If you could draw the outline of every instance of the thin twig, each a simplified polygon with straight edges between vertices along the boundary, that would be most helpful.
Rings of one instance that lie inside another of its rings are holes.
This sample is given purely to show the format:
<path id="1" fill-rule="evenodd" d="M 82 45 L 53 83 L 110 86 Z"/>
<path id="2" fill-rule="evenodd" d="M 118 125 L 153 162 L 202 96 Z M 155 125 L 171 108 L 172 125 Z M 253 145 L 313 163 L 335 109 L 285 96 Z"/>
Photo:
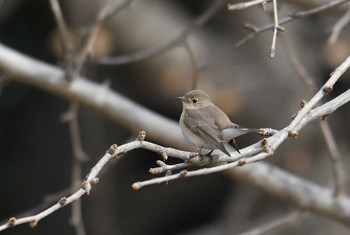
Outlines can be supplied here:
<path id="1" fill-rule="evenodd" d="M 192 84 L 191 89 L 194 90 L 196 89 L 198 85 L 199 75 L 199 69 L 200 69 L 195 56 L 192 49 L 190 44 L 188 40 L 189 39 L 185 40 L 184 45 L 185 48 L 190 60 L 192 69 Z"/>
<path id="2" fill-rule="evenodd" d="M 306 11 L 297 12 L 285 18 L 280 20 L 278 24 L 281 25 L 288 23 L 297 19 L 301 19 L 315 14 L 318 14 L 325 11 L 335 7 L 346 3 L 350 1 L 350 0 L 338 0 L 340 1 L 335 1 Z M 240 47 L 259 34 L 260 34 L 275 27 L 274 23 L 270 24 L 269 24 L 257 29 L 256 31 L 252 32 L 243 38 L 235 44 L 235 47 L 238 48 Z"/>
<path id="3" fill-rule="evenodd" d="M 293 129 L 298 127 L 299 123 L 299 122 L 322 98 L 333 90 L 333 86 L 343 74 L 350 66 L 350 56 L 344 60 L 341 65 L 338 66 L 333 72 L 331 76 L 328 80 L 323 86 L 312 98 L 298 113 L 291 123 L 288 128 L 290 132 L 291 132 L 295 131 Z"/>
<path id="4" fill-rule="evenodd" d="M 66 78 L 70 81 L 74 78 L 73 65 L 73 49 L 69 36 L 66 23 L 63 16 L 58 0 L 50 0 L 50 2 L 51 8 L 54 14 L 57 26 L 58 26 L 61 43 L 63 51 L 64 59 L 64 67 L 66 71 Z"/>
<path id="5" fill-rule="evenodd" d="M 109 0 L 109 1 L 99 12 L 96 18 L 96 19 L 95 23 L 90 31 L 88 36 L 76 57 L 75 62 L 77 71 L 80 72 L 88 56 L 92 51 L 92 47 L 95 41 L 99 31 L 103 24 L 115 14 L 120 11 L 126 8 L 133 0 L 125 0 L 121 2 L 119 1 L 113 0 Z"/>
<path id="6" fill-rule="evenodd" d="M 319 123 L 320 128 L 325 140 L 327 147 L 329 151 L 329 156 L 332 168 L 332 172 L 334 181 L 334 195 L 338 198 L 344 194 L 346 189 L 346 183 L 344 177 L 342 163 L 341 158 L 336 141 L 335 140 L 333 133 L 327 120 L 320 120 Z"/>
<path id="7" fill-rule="evenodd" d="M 71 188 L 68 188 L 61 191 L 54 193 L 49 194 L 44 196 L 42 202 L 34 207 L 15 215 L 14 217 L 16 218 L 25 217 L 38 213 L 41 211 L 45 210 L 47 208 L 55 202 L 56 202 L 64 195 L 70 194 L 74 192 L 75 191 L 71 191 Z M 0 224 L 4 224 L 8 222 L 9 221 L 1 221 Z"/>
<path id="8" fill-rule="evenodd" d="M 345 26 L 349 23 L 350 19 L 350 5 L 348 5 L 348 9 L 346 12 L 339 20 L 334 26 L 332 29 L 332 32 L 329 38 L 328 39 L 328 44 L 332 44 L 336 42 L 338 38 L 340 33 Z"/>
<path id="9" fill-rule="evenodd" d="M 144 50 L 130 54 L 117 56 L 113 57 L 107 57 L 99 59 L 96 62 L 100 64 L 111 65 L 120 65 L 139 61 L 151 58 L 172 49 L 182 43 L 195 28 L 202 26 L 208 22 L 222 7 L 226 1 L 222 0 L 214 0 L 213 2 L 203 14 L 197 18 L 178 35 L 174 38 L 168 42 L 156 47 Z"/>
<path id="10" fill-rule="evenodd" d="M 273 34 L 272 43 L 269 54 L 269 58 L 273 58 L 275 57 L 276 47 L 276 43 L 277 33 L 280 27 L 278 21 L 279 23 L 278 17 L 277 0 L 273 0 L 273 12 L 274 18 L 273 16 L 274 22 Z"/>
<path id="11" fill-rule="evenodd" d="M 278 229 L 282 227 L 289 226 L 299 220 L 301 216 L 304 213 L 299 210 L 296 210 L 291 212 L 286 215 L 269 222 L 261 225 L 250 230 L 242 233 L 237 234 L 240 235 L 261 235 L 272 231 Z"/>
<path id="12" fill-rule="evenodd" d="M 67 26 L 62 13 L 58 0 L 50 0 L 51 8 L 54 14 L 57 26 L 58 26 L 59 30 L 60 37 L 64 52 L 69 52 L 71 53 L 73 49 L 71 42 L 70 44 L 69 34 L 67 28 Z"/>
<path id="13" fill-rule="evenodd" d="M 86 233 L 85 227 L 83 221 L 82 214 L 82 204 L 81 200 L 77 200 L 77 202 L 73 204 L 72 203 L 71 210 L 72 214 L 71 215 L 70 222 L 72 226 L 73 226 L 75 230 L 77 235 L 85 235 Z M 73 190 L 77 188 L 81 184 L 82 174 L 82 165 L 80 160 L 78 158 L 76 154 L 73 159 L 72 166 L 72 175 L 71 190 Z M 75 146 L 73 143 L 73 148 L 79 147 L 80 146 Z M 71 120 L 70 125 L 71 127 L 72 123 L 72 121 Z M 75 138 L 72 136 L 71 134 L 71 138 Z"/>
<path id="14" fill-rule="evenodd" d="M 287 57 L 292 67 L 296 73 L 302 80 L 306 85 L 306 87 L 308 90 L 310 94 L 314 94 L 317 90 L 317 88 L 313 78 L 310 76 L 304 67 L 300 62 L 293 49 L 288 41 L 287 37 L 283 36 L 282 35 L 281 40 L 282 45 L 286 52 L 288 56 Z"/>
<path id="15" fill-rule="evenodd" d="M 228 9 L 230 11 L 240 10 L 248 8 L 259 4 L 266 3 L 272 0 L 254 0 L 250 1 L 241 3 L 233 4 L 228 4 L 227 10 Z"/>
<path id="16" fill-rule="evenodd" d="M 68 123 L 69 127 L 72 146 L 74 157 L 72 163 L 72 181 L 71 186 L 72 190 L 78 187 L 81 181 L 82 177 L 82 162 L 87 161 L 88 155 L 83 151 L 80 132 L 78 116 L 79 108 L 79 103 L 75 101 L 71 101 L 69 111 L 68 109 L 68 114 L 66 112 L 66 117 L 68 116 Z M 76 203 L 72 204 L 71 209 L 72 213 L 70 221 L 73 226 L 75 230 L 77 235 L 85 235 L 86 233 L 82 217 L 82 207 L 81 202 L 79 199 Z"/>
<path id="17" fill-rule="evenodd" d="M 61 118 L 62 121 L 67 122 L 68 122 L 69 126 L 69 128 L 73 150 L 74 155 L 79 161 L 84 162 L 88 160 L 88 158 L 87 154 L 83 151 L 79 127 L 78 115 L 79 107 L 79 103 L 71 100 L 69 110 L 64 113 Z"/>

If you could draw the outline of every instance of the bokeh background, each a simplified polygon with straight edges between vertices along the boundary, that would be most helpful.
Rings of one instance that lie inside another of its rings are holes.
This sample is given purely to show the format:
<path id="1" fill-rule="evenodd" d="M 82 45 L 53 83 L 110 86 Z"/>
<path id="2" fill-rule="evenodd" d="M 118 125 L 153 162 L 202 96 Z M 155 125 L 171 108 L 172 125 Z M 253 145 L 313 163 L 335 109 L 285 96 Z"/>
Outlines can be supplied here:
<path id="1" fill-rule="evenodd" d="M 136 181 L 149 179 L 148 169 L 155 166 L 158 155 L 144 150 L 136 150 L 127 154 L 122 160 L 109 164 L 100 177 L 100 182 L 93 190 L 91 195 L 82 197 L 83 220 L 88 234 L 124 234 L 128 235 L 145 234 L 236 234 L 283 215 L 294 209 L 292 205 L 278 200 L 223 173 L 171 182 L 167 185 L 155 185 L 134 192 L 130 185 Z M 305 85 L 289 64 L 288 56 L 278 40 L 276 59 L 267 58 L 272 36 L 271 30 L 260 35 L 239 49 L 235 49 L 234 44 L 250 31 L 243 28 L 243 22 L 249 22 L 260 27 L 271 22 L 271 17 L 258 7 L 236 12 L 228 12 L 224 3 L 220 11 L 203 26 L 194 29 L 186 40 L 192 49 L 198 65 L 198 88 L 207 91 L 213 98 L 214 102 L 226 112 L 234 122 L 251 127 L 268 127 L 280 129 L 286 126 L 299 108 L 300 101 L 312 97 Z M 158 46 L 173 39 L 211 5 L 213 1 L 155 0 L 135 1 L 108 21 L 101 30 L 94 46 L 94 53 L 84 68 L 83 75 L 99 83 L 110 82 L 112 89 L 149 108 L 174 120 L 178 120 L 182 107 L 175 97 L 186 93 L 191 87 L 194 70 L 183 42 L 169 51 L 149 59 L 123 65 L 104 65 L 97 62 L 102 58 L 129 53 Z M 18 82 L 2 83 L 0 101 L 0 220 L 4 221 L 11 217 L 36 212 L 37 206 L 53 197 L 67 194 L 71 184 L 73 154 L 68 126 L 59 119 L 69 107 L 67 100 Z M 29 56 L 62 67 L 62 55 L 57 28 L 48 0 L 1 0 L 0 5 L 0 42 Z M 325 82 L 334 68 L 350 54 L 350 25 L 346 26 L 335 43 L 330 46 L 327 42 L 331 29 L 345 11 L 339 9 L 296 21 L 286 25 L 284 35 L 296 55 L 319 87 Z M 322 185 L 332 186 L 331 169 L 326 146 L 316 121 L 303 129 L 297 140 L 288 140 L 276 151 L 275 155 L 266 160 L 292 173 Z M 83 163 L 82 175 L 86 175 L 112 143 L 122 144 L 136 138 L 137 134 L 125 128 L 122 123 L 116 123 L 94 110 L 82 106 L 78 114 L 83 148 L 89 156 L 89 161 Z M 85 31 L 95 22 L 97 12 L 108 1 L 90 0 L 60 1 L 72 40 L 78 48 Z M 343 225 L 321 216 L 312 214 L 304 217 L 290 226 L 273 231 L 268 234 L 349 234 L 350 230 Z M 38 226 L 32 231 L 26 224 L 6 230 L 2 234 L 76 234 L 70 223 L 71 208 L 67 206 L 39 222 Z M 346 176 L 349 171 L 350 134 L 349 123 L 350 115 L 349 106 L 346 105 L 328 118 L 341 154 Z M 278 1 L 280 18 L 291 12 L 305 10 L 309 7 L 292 1 Z M 328 99 L 349 88 L 350 75 L 348 71 L 335 86 L 335 90 Z M 259 140 L 260 136 L 248 135 L 237 139 L 238 146 L 244 147 Z M 177 147 L 165 139 L 152 141 L 172 147 Z"/>

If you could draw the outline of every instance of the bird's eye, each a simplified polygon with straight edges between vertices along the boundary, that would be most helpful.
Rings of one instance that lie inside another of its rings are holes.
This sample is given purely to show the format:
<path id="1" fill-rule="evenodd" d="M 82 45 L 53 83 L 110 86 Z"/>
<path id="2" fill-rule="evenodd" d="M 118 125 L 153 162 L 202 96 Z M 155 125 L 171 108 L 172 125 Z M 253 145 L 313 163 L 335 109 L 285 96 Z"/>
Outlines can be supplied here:
<path id="1" fill-rule="evenodd" d="M 198 99 L 192 99 L 192 101 L 194 104 L 198 102 Z"/>

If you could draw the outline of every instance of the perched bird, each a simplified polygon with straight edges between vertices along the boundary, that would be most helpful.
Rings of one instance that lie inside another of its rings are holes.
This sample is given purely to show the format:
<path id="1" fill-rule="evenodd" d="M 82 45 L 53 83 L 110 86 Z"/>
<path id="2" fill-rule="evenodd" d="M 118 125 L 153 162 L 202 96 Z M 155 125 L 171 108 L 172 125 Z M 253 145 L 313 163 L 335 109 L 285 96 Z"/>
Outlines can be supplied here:
<path id="1" fill-rule="evenodd" d="M 192 144 L 200 149 L 199 152 L 203 149 L 207 149 L 211 151 L 207 154 L 210 155 L 214 149 L 218 149 L 227 155 L 231 156 L 225 145 L 229 144 L 233 146 L 236 151 L 240 153 L 235 141 L 234 138 L 249 132 L 259 132 L 259 129 L 249 128 L 242 127 L 236 124 L 231 122 L 227 115 L 219 108 L 214 104 L 208 94 L 201 90 L 193 90 L 181 97 L 176 97 L 182 102 L 183 110 L 179 122 L 182 131 L 185 138 Z"/>

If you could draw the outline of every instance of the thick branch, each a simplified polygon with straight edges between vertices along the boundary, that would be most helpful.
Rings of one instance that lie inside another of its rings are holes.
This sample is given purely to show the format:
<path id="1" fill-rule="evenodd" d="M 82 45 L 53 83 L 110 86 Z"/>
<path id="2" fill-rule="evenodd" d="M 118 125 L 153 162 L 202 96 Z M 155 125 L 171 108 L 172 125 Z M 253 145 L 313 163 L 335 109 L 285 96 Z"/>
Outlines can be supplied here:
<path id="1" fill-rule="evenodd" d="M 253 185 L 258 188 L 264 191 L 274 195 L 287 202 L 292 203 L 301 208 L 303 208 L 326 215 L 331 218 L 333 218 L 349 226 L 350 226 L 350 198 L 346 197 L 340 197 L 338 201 L 334 196 L 332 189 L 324 188 L 306 180 L 303 180 L 296 176 L 288 173 L 276 167 L 274 167 L 262 162 L 258 164 L 253 164 L 248 166 L 237 168 L 229 172 L 231 174 L 236 178 Z M 266 178 L 267 174 L 273 177 Z"/>
<path id="2" fill-rule="evenodd" d="M 167 143 L 176 142 L 181 146 L 185 146 L 184 142 L 178 140 L 183 138 L 177 123 L 150 110 L 134 102 L 102 85 L 89 81 L 81 76 L 68 83 L 65 79 L 65 74 L 63 70 L 54 66 L 48 64 L 28 57 L 20 53 L 14 51 L 0 44 L 0 68 L 11 77 L 16 80 L 36 87 L 60 96 L 70 100 L 75 100 L 82 104 L 93 108 L 103 113 L 119 123 L 123 124 L 127 128 L 135 132 L 141 129 L 148 131 L 150 137 L 160 140 L 167 141 Z M 167 136 L 166 140 L 163 136 Z"/>

